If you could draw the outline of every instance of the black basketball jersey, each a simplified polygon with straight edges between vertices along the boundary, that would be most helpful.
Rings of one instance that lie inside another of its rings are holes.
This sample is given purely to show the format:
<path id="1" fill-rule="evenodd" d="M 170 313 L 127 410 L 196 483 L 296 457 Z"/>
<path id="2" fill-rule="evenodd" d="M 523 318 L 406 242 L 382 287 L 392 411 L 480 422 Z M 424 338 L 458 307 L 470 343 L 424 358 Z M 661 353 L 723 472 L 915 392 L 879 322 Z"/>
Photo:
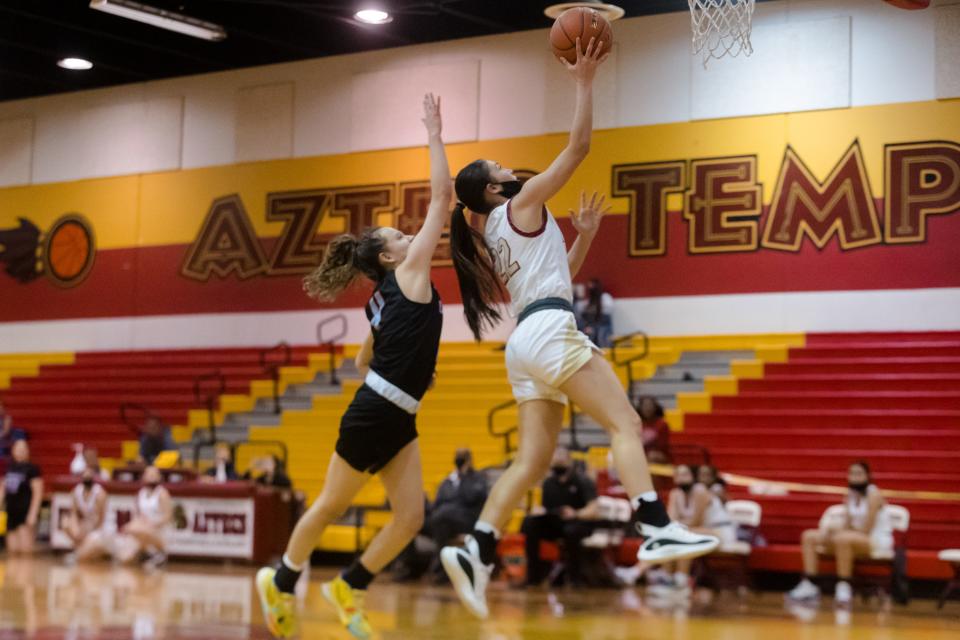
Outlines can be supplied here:
<path id="1" fill-rule="evenodd" d="M 370 366 L 372 370 L 391 383 L 419 401 L 430 386 L 436 365 L 442 326 L 442 305 L 437 290 L 431 284 L 432 298 L 429 303 L 417 303 L 406 298 L 398 285 L 395 273 L 390 271 L 373 294 L 366 307 L 366 314 L 370 322 L 374 338 L 373 356 Z"/>

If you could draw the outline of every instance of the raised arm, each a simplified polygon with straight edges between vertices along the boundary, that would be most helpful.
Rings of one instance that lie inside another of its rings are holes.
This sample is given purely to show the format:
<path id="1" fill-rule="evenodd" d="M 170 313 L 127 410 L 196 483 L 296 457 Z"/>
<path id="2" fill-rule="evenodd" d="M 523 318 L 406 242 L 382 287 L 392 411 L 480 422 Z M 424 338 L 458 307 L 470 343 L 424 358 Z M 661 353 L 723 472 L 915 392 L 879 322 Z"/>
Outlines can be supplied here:
<path id="1" fill-rule="evenodd" d="M 513 198 L 511 212 L 513 223 L 523 231 L 536 231 L 541 225 L 543 204 L 562 188 L 589 153 L 592 132 L 593 116 L 593 79 L 597 68 L 610 54 L 601 55 L 603 45 L 591 38 L 585 53 L 581 51 L 579 38 L 577 41 L 577 62 L 573 65 L 563 58 L 559 58 L 576 80 L 576 106 L 568 144 L 545 171 L 531 178 L 526 182 L 518 195 Z"/>
<path id="2" fill-rule="evenodd" d="M 450 203 L 452 196 L 452 188 L 449 168 L 441 135 L 442 125 L 440 110 L 440 99 L 428 93 L 423 100 L 424 114 L 423 122 L 427 130 L 430 154 L 431 178 L 431 198 L 424 224 L 409 246 L 406 258 L 397 271 L 397 276 L 414 274 L 422 278 L 429 287 L 429 271 L 433 255 L 440 240 L 444 227 L 449 223 L 451 215 Z"/>
<path id="3" fill-rule="evenodd" d="M 578 235 L 568 252 L 568 262 L 571 278 L 575 277 L 581 268 L 604 215 L 610 211 L 610 205 L 604 207 L 605 197 L 594 191 L 588 203 L 585 197 L 585 193 L 581 191 L 579 212 L 570 209 L 570 219 Z"/>

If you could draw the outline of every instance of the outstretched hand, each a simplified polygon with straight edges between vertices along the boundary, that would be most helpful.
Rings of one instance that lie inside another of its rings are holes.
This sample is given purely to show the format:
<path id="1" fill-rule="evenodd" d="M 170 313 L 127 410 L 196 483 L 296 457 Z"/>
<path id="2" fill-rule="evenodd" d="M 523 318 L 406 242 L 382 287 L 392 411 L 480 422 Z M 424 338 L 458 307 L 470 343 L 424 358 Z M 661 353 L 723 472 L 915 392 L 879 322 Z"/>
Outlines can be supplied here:
<path id="1" fill-rule="evenodd" d="M 586 200 L 585 192 L 581 191 L 579 212 L 576 212 L 572 209 L 569 210 L 571 221 L 574 227 L 579 234 L 591 238 L 597 233 L 601 219 L 612 209 L 611 204 L 604 207 L 605 199 L 605 195 L 601 195 L 597 192 L 593 193 L 589 201 Z"/>
<path id="2" fill-rule="evenodd" d="M 424 115 L 422 120 L 430 136 L 438 136 L 441 134 L 442 124 L 440 109 L 440 96 L 435 97 L 431 92 L 424 96 L 423 103 Z"/>
<path id="3" fill-rule="evenodd" d="M 558 56 L 559 61 L 567 68 L 578 82 L 591 82 L 595 74 L 598 67 L 609 57 L 610 53 L 600 54 L 603 50 L 604 41 L 597 41 L 595 37 L 591 37 L 585 52 L 582 50 L 579 36 L 576 40 L 577 61 L 573 65 L 565 58 Z"/>

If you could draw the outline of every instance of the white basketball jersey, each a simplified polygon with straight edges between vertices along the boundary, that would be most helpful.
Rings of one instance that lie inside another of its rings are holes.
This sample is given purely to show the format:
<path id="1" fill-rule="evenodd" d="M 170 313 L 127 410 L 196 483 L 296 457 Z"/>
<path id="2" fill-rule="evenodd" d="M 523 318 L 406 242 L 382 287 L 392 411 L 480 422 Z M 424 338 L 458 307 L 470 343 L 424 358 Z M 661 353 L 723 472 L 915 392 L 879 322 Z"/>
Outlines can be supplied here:
<path id="1" fill-rule="evenodd" d="M 160 499 L 162 491 L 161 487 L 157 487 L 151 491 L 149 488 L 145 487 L 140 489 L 137 496 L 137 506 L 139 514 L 155 523 L 160 522 L 163 518 L 163 514 L 161 510 Z"/>
<path id="2" fill-rule="evenodd" d="M 511 200 L 494 209 L 488 216 L 484 233 L 485 240 L 496 256 L 496 269 L 511 296 L 511 315 L 517 317 L 525 307 L 538 300 L 551 297 L 562 298 L 572 303 L 572 286 L 565 241 L 558 225 L 544 205 L 543 212 L 543 221 L 539 230 L 529 233 L 519 230 L 511 220 Z"/>

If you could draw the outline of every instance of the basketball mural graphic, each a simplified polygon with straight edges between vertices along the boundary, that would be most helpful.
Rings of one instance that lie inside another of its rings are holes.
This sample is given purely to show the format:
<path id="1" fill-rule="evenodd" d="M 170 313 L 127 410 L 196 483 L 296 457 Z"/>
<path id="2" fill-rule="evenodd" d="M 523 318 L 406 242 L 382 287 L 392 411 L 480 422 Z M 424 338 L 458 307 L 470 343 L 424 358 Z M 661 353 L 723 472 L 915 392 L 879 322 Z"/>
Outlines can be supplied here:
<path id="1" fill-rule="evenodd" d="M 18 282 L 26 284 L 43 275 L 58 287 L 69 288 L 78 285 L 87 277 L 93 265 L 96 251 L 93 227 L 81 214 L 69 213 L 58 218 L 44 234 L 35 224 L 24 218 L 18 218 L 19 225 L 14 228 L 0 230 L 0 262 L 5 264 L 4 271 Z"/>

